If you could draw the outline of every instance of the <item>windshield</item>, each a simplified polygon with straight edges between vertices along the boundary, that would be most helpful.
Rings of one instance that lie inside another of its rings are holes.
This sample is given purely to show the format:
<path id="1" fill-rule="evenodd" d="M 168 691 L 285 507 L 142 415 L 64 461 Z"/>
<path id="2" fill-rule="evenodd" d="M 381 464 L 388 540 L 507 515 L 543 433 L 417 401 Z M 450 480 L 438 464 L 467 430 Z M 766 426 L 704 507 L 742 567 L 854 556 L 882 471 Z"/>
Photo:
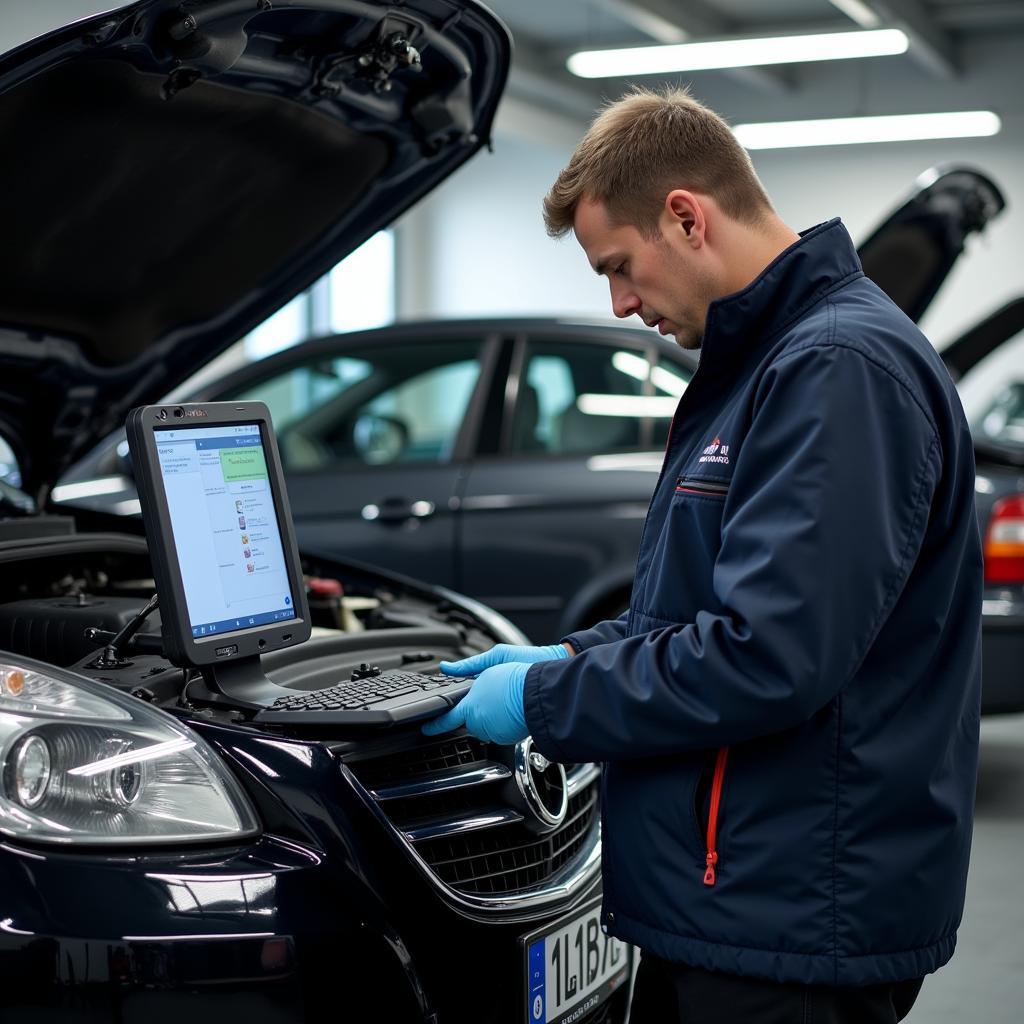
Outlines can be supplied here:
<path id="1" fill-rule="evenodd" d="M 984 415 L 980 417 L 974 426 L 981 436 L 999 443 L 1016 445 L 1024 449 L 1024 380 L 1017 380 L 999 392 Z"/>
<path id="2" fill-rule="evenodd" d="M 977 440 L 1024 452 L 1024 330 L 1003 344 L 969 371 L 958 385 L 970 425 Z"/>

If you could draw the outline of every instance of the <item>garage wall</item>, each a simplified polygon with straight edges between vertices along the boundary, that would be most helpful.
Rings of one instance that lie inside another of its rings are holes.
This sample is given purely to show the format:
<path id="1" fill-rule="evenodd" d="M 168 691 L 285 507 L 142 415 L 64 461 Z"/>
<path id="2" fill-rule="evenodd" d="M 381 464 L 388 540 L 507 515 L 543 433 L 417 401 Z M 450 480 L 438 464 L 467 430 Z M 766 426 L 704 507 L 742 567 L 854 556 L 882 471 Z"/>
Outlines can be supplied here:
<path id="1" fill-rule="evenodd" d="M 986 35 L 961 46 L 962 75 L 944 80 L 908 61 L 846 62 L 809 66 L 806 83 L 793 95 L 760 96 L 756 109 L 743 110 L 746 105 L 732 82 L 720 81 L 716 101 L 730 121 L 812 118 L 820 115 L 816 95 L 844 98 L 842 105 L 828 112 L 834 116 L 949 110 L 994 109 L 1004 122 L 1000 134 L 991 138 L 768 151 L 753 154 L 757 168 L 782 215 L 795 226 L 806 227 L 838 212 L 859 241 L 876 225 L 881 213 L 893 207 L 919 173 L 939 163 L 956 163 L 974 167 L 990 175 L 1004 193 L 1008 206 L 983 237 L 974 239 L 921 325 L 939 347 L 1003 302 L 1024 292 L 1024 68 L 1014 41 Z"/>
<path id="2" fill-rule="evenodd" d="M 606 284 L 592 273 L 573 238 L 553 242 L 545 235 L 540 210 L 541 199 L 572 151 L 527 143 L 515 138 L 499 138 L 493 155 L 481 154 L 401 224 L 398 234 L 398 315 L 403 318 L 504 314 L 610 316 Z M 974 239 L 921 326 L 940 347 L 995 307 L 1024 292 L 1024 151 L 1017 137 L 754 153 L 756 168 L 782 217 L 799 231 L 838 214 L 858 242 L 875 227 L 883 213 L 897 205 L 920 172 L 938 163 L 963 163 L 987 172 L 1005 192 L 1007 208 L 982 237 Z"/>
<path id="3" fill-rule="evenodd" d="M 959 163 L 978 168 L 993 178 L 1007 196 L 1007 208 L 982 237 L 974 237 L 921 325 L 939 348 L 993 309 L 1024 291 L 1024 156 L 1018 146 L 999 139 L 909 143 L 895 146 L 837 147 L 829 150 L 773 151 L 756 154 L 756 168 L 782 217 L 799 230 L 840 214 L 857 242 L 864 238 L 877 224 L 882 214 L 897 204 L 918 173 L 938 163 Z"/>
<path id="4" fill-rule="evenodd" d="M 572 237 L 555 242 L 546 236 L 541 216 L 542 197 L 567 160 L 586 124 L 547 114 L 541 119 L 517 100 L 505 98 L 497 121 L 493 153 L 481 152 L 400 222 L 396 235 L 396 308 L 399 318 L 507 314 L 608 315 L 606 284 L 591 271 Z"/>
<path id="5" fill-rule="evenodd" d="M 819 97 L 825 93 L 849 98 L 844 110 L 829 112 L 849 115 L 995 107 L 1003 120 L 1003 132 L 993 138 L 758 152 L 751 155 L 783 218 L 799 230 L 832 216 L 841 215 L 857 241 L 866 236 L 883 213 L 895 206 L 921 172 L 937 163 L 964 163 L 989 173 L 1004 191 L 1009 206 L 984 237 L 974 241 L 922 325 L 939 347 L 997 305 L 1024 292 L 1024 66 L 1006 43 L 991 38 L 974 44 L 964 52 L 966 72 L 959 80 L 943 81 L 914 66 L 874 63 L 870 74 L 855 61 L 817 69 L 799 90 L 759 95 L 725 78 L 715 81 L 715 92 L 694 90 L 732 122 L 820 116 Z M 544 129 L 503 108 L 493 156 L 482 152 L 402 223 L 398 236 L 399 266 L 397 309 L 399 317 L 522 314 L 610 316 L 606 285 L 593 275 L 572 238 L 553 243 L 544 233 L 539 203 L 586 125 L 549 116 Z"/>

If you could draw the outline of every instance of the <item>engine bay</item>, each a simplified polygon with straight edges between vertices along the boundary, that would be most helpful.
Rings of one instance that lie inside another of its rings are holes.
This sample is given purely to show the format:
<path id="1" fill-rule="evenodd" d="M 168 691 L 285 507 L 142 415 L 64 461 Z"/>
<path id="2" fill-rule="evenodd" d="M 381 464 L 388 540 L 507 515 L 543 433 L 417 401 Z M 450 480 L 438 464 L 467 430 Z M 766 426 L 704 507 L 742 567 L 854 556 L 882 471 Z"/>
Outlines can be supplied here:
<path id="1" fill-rule="evenodd" d="M 156 591 L 144 538 L 127 534 L 71 534 L 0 541 L 0 650 L 63 667 L 157 705 L 239 721 L 238 712 L 206 703 L 199 673 L 172 665 L 163 655 L 158 608 L 118 649 L 115 660 L 102 657 L 113 639 L 147 604 Z M 309 600 L 314 635 L 304 645 L 263 655 L 263 667 L 271 682 L 299 691 L 320 689 L 387 668 L 436 673 L 440 660 L 467 656 L 508 637 L 455 600 L 429 587 L 332 560 L 302 558 L 303 577 Z"/>

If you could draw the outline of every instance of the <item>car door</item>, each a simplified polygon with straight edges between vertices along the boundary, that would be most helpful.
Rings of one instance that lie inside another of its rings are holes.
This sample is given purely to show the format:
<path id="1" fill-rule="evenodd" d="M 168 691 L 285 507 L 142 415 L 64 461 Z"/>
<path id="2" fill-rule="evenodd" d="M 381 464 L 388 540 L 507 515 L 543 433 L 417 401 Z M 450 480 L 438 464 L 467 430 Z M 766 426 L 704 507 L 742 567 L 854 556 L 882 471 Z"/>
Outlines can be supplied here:
<path id="1" fill-rule="evenodd" d="M 470 469 L 463 497 L 459 570 L 459 588 L 501 611 L 537 642 L 549 641 L 597 616 L 617 614 L 627 603 L 643 522 L 660 468 L 671 416 L 692 372 L 685 364 L 670 360 L 653 363 L 649 344 L 640 332 L 555 328 L 518 337 L 511 365 L 502 432 L 492 452 L 482 450 Z"/>
<path id="2" fill-rule="evenodd" d="M 274 419 L 298 541 L 303 550 L 343 556 L 447 586 L 455 585 L 455 502 L 462 463 L 461 440 L 474 395 L 483 387 L 486 344 L 481 336 L 400 336 L 392 332 L 366 344 L 327 346 L 320 342 L 301 347 L 285 365 L 276 362 L 271 373 L 219 397 L 266 402 Z"/>

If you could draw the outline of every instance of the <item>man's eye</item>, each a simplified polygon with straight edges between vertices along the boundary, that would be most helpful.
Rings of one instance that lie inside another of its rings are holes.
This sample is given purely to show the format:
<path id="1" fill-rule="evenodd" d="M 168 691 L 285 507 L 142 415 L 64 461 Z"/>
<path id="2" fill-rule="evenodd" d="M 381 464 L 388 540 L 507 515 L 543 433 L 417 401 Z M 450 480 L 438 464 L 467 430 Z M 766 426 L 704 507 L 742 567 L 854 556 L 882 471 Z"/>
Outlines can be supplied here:
<path id="1" fill-rule="evenodd" d="M 626 274 L 627 264 L 624 262 L 613 268 L 613 273 L 617 275 L 622 276 Z"/>

